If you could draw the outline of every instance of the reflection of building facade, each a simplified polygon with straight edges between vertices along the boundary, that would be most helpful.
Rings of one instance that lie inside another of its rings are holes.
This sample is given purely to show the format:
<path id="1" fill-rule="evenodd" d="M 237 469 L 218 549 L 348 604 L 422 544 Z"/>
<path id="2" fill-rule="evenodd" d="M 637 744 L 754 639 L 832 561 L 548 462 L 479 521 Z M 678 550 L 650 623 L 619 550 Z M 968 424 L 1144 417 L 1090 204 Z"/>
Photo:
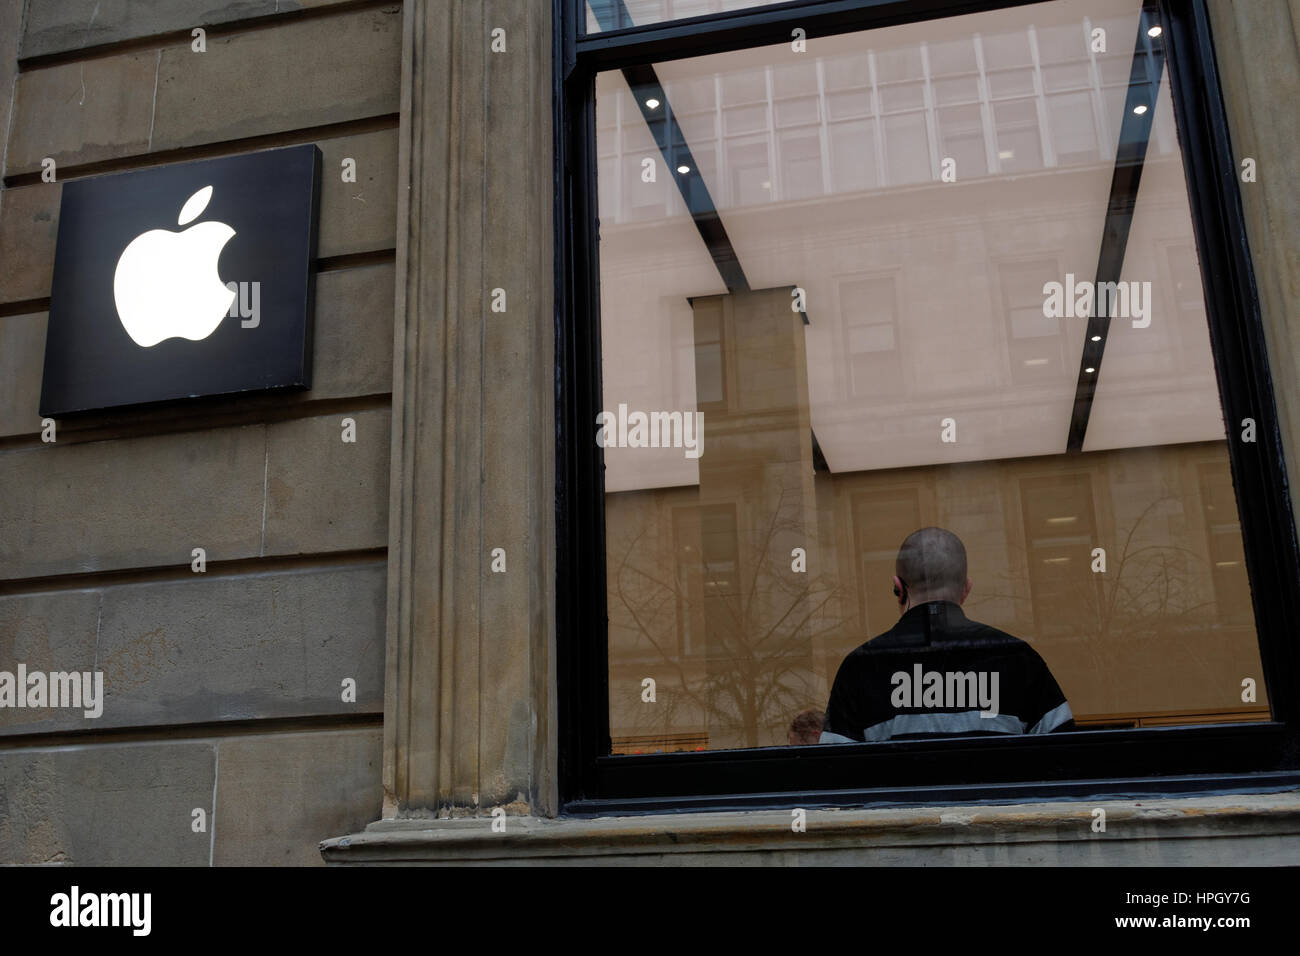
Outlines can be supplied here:
<path id="1" fill-rule="evenodd" d="M 612 723 L 619 746 L 635 750 L 638 738 L 687 734 L 694 746 L 724 747 L 781 744 L 794 713 L 824 704 L 838 664 L 852 647 L 892 626 L 899 613 L 888 586 L 898 545 L 913 529 L 935 523 L 964 538 L 975 588 L 966 606 L 970 615 L 1030 641 L 1054 670 L 1082 726 L 1128 726 L 1162 719 L 1179 722 L 1268 717 L 1267 703 L 1244 707 L 1239 700 L 1240 678 L 1259 673 L 1259 654 L 1227 465 L 1221 442 L 993 463 L 972 463 L 809 477 L 802 521 L 785 521 L 779 547 L 765 522 L 777 523 L 770 499 L 752 483 L 710 485 L 611 495 L 608 504 Z M 795 540 L 810 546 L 808 584 L 787 572 Z M 640 681 L 655 673 L 663 708 L 639 707 Z M 1105 574 L 1093 573 L 1094 548 L 1110 543 Z M 745 712 L 751 697 L 765 702 L 759 713 Z M 744 721 L 759 725 L 756 738 Z M 646 725 L 647 713 L 663 723 Z"/>
<path id="2" fill-rule="evenodd" d="M 694 155 L 720 209 L 798 200 L 825 195 L 939 181 L 947 158 L 955 160 L 954 173 L 962 180 L 1114 160 L 1119 124 L 1112 105 L 1130 86 L 1132 17 L 1097 18 L 1084 13 L 1074 19 L 935 40 L 933 27 L 914 42 L 893 44 L 882 39 L 822 53 L 834 39 L 817 44 L 813 56 L 698 76 L 685 71 L 666 87 L 674 113 Z M 601 145 L 602 210 L 616 221 L 653 220 L 685 210 L 676 192 L 653 193 L 638 189 L 643 169 L 638 137 L 611 135 Z M 641 119 L 636 105 L 621 95 L 607 104 L 606 129 L 622 130 Z M 1177 151 L 1170 128 L 1158 133 L 1157 153 Z M 1092 33 L 1100 28 L 1114 43 L 1097 52 Z"/>
<path id="3" fill-rule="evenodd" d="M 663 451 L 606 450 L 612 732 L 618 752 L 678 739 L 691 749 L 781 744 L 797 711 L 823 705 L 842 656 L 897 620 L 889 580 L 898 543 L 916 527 L 939 523 L 966 541 L 974 587 L 967 611 L 1031 642 L 1051 665 L 1084 727 L 1267 717 L 1267 701 L 1242 705 L 1239 681 L 1260 671 L 1220 411 L 1167 81 L 1160 86 L 1122 277 L 1151 285 L 1146 318 L 1113 320 L 1080 454 L 1065 455 L 1087 320 L 1045 316 L 1044 284 L 1093 275 L 1133 54 L 1130 40 L 1098 55 L 1087 43 L 1099 22 L 1112 38 L 1133 36 L 1137 20 L 1131 15 L 974 32 L 960 24 L 883 30 L 860 48 L 839 37 L 804 59 L 773 49 L 666 65 L 663 88 L 681 134 L 672 145 L 694 159 L 751 287 L 770 291 L 717 297 L 704 246 L 689 235 L 691 209 L 672 181 L 644 183 L 642 159 L 659 156 L 627 86 L 611 75 L 600 99 L 605 403 L 704 410 L 704 457 L 693 463 Z M 640 680 L 653 673 L 663 707 L 640 707 Z M 790 311 L 792 285 L 807 296 L 807 327 Z M 791 550 L 806 548 L 808 571 L 790 572 Z M 942 159 L 957 158 L 957 182 L 942 182 Z M 767 326 L 771 312 L 783 313 L 779 340 Z M 1094 571 L 1094 548 L 1105 549 L 1106 571 Z"/>

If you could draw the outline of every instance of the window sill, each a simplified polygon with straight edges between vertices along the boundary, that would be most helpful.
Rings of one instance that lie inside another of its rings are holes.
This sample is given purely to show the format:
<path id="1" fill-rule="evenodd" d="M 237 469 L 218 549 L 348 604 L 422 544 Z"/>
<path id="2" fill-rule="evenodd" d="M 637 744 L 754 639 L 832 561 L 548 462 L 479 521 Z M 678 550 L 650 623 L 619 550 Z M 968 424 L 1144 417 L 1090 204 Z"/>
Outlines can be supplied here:
<path id="1" fill-rule="evenodd" d="M 492 817 L 381 820 L 361 833 L 322 841 L 321 854 L 330 865 L 575 862 L 646 865 L 708 862 L 727 865 L 779 864 L 932 865 L 1292 865 L 1300 855 L 1300 790 L 1270 794 L 1241 794 L 1133 801 L 1046 802 L 999 806 L 807 811 L 805 832 L 792 832 L 792 811 L 754 811 L 617 817 L 548 819 L 514 816 L 505 817 L 505 832 L 492 832 Z M 1095 808 L 1105 809 L 1105 832 L 1092 832 Z"/>

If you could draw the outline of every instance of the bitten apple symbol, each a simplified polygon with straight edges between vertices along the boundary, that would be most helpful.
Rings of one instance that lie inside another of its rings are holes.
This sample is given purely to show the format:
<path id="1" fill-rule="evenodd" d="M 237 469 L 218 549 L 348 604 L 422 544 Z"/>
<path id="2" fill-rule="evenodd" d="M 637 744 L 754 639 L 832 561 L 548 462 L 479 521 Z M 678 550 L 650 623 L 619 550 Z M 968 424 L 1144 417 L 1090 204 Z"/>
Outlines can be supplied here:
<path id="1" fill-rule="evenodd" d="M 125 330 L 138 346 L 150 347 L 165 339 L 178 336 L 198 342 L 213 333 L 227 314 L 235 295 L 220 279 L 216 266 L 224 245 L 237 233 L 226 223 L 209 221 L 178 232 L 161 229 L 147 231 L 130 242 L 119 259 L 114 276 L 114 294 L 118 314 Z M 200 216 L 212 197 L 213 187 L 207 185 L 193 194 L 182 207 L 177 224 L 183 226 Z"/>

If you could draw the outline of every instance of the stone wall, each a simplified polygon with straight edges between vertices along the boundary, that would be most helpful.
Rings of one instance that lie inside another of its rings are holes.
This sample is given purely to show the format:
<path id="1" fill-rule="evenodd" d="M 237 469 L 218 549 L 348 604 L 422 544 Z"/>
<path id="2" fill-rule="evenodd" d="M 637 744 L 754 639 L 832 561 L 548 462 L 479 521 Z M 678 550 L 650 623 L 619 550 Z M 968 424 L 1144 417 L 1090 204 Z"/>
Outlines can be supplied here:
<path id="1" fill-rule="evenodd" d="M 382 724 L 402 17 L 400 4 L 330 0 L 193 0 L 129 3 L 86 0 L 0 0 L 0 132 L 4 158 L 0 211 L 0 670 L 101 670 L 106 683 L 103 716 L 93 720 L 69 710 L 0 709 L 0 863 L 62 861 L 84 864 L 319 863 L 318 840 L 357 828 L 379 816 Z M 101 414 L 58 422 L 57 442 L 42 442 L 38 403 L 62 181 L 300 143 L 317 143 L 323 156 L 313 386 L 308 392 Z M 340 440 L 345 416 L 356 420 L 356 443 Z M 207 572 L 190 570 L 195 547 L 206 549 Z M 41 181 L 43 159 L 56 160 L 57 182 Z M 356 160 L 356 182 L 341 181 L 344 158 Z M 195 27 L 206 30 L 206 52 L 191 49 Z M 356 701 L 343 701 L 343 679 L 356 680 Z M 206 831 L 192 828 L 194 809 L 205 811 Z"/>
<path id="2" fill-rule="evenodd" d="M 1300 95 L 1300 0 L 1210 0 L 1208 7 L 1233 148 L 1238 164 L 1247 157 L 1257 160 L 1256 182 L 1240 184 L 1252 261 L 1269 350 L 1270 368 L 1291 481 L 1300 473 L 1300 215 L 1300 127 L 1295 103 Z"/>

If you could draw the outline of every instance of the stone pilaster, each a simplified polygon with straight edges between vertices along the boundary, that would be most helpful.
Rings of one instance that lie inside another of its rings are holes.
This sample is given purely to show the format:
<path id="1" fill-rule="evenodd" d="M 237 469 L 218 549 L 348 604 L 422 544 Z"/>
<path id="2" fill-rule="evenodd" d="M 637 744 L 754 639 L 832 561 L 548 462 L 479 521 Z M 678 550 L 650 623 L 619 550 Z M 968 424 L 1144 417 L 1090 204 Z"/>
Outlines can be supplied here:
<path id="1" fill-rule="evenodd" d="M 499 0 L 444 0 L 405 3 L 401 118 L 385 710 L 384 817 L 455 811 L 525 801 L 533 813 L 552 812 L 551 654 L 553 622 L 553 349 L 551 16 L 549 4 Z M 490 570 L 496 548 L 504 549 L 505 573 Z M 494 289 L 504 290 L 504 312 L 493 311 Z"/>
<path id="2" fill-rule="evenodd" d="M 1207 5 L 1238 175 L 1244 158 L 1256 160 L 1256 182 L 1239 184 L 1268 351 L 1271 376 L 1289 475 L 1300 474 L 1300 305 L 1300 195 L 1294 186 L 1300 175 L 1300 118 L 1293 106 L 1300 93 L 1300 0 L 1215 0 Z"/>

